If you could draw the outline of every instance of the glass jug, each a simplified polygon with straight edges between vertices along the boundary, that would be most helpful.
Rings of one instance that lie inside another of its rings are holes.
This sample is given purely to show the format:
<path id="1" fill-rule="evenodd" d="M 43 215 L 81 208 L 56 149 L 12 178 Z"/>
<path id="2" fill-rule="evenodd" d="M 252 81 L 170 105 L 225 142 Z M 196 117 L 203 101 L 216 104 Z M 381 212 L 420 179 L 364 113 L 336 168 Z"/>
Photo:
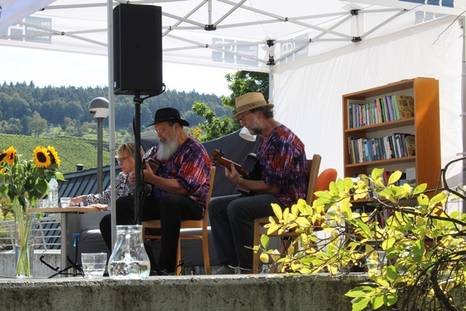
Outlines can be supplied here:
<path id="1" fill-rule="evenodd" d="M 110 277 L 114 278 L 135 279 L 139 279 L 148 277 L 150 272 L 150 263 L 149 258 L 144 247 L 142 235 L 142 225 L 117 225 L 117 240 L 108 264 L 108 272 Z"/>

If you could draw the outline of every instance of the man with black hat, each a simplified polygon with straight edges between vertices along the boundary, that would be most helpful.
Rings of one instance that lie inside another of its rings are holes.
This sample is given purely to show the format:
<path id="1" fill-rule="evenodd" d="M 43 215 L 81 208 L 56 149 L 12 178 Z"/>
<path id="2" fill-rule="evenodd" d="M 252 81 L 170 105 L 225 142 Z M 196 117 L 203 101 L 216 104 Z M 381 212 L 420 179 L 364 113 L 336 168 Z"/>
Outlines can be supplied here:
<path id="1" fill-rule="evenodd" d="M 152 191 L 150 196 L 144 198 L 142 205 L 143 211 L 143 220 L 160 219 L 161 223 L 161 246 L 158 265 L 159 273 L 171 273 L 175 272 L 177 245 L 181 221 L 187 219 L 201 219 L 204 213 L 209 185 L 211 161 L 203 145 L 186 134 L 183 127 L 189 125 L 186 120 L 181 119 L 179 112 L 173 108 L 162 108 L 156 111 L 154 121 L 149 126 L 153 126 L 160 140 L 159 144 L 148 151 L 145 156 L 145 164 L 143 172 L 144 182 L 152 185 Z M 134 216 L 133 197 L 129 196 L 116 200 L 117 225 L 134 224 Z M 110 232 L 102 232 L 109 240 Z"/>
<path id="2" fill-rule="evenodd" d="M 247 273 L 251 271 L 252 264 L 253 224 L 255 219 L 273 215 L 272 203 L 280 204 L 282 208 L 291 206 L 300 198 L 305 198 L 308 179 L 308 168 L 304 146 L 300 139 L 288 128 L 273 119 L 272 104 L 267 103 L 262 93 L 251 92 L 236 98 L 236 117 L 242 126 L 247 128 L 254 135 L 259 135 L 259 144 L 256 152 L 261 174 L 261 180 L 252 180 L 241 177 L 234 166 L 225 169 L 225 175 L 233 182 L 243 189 L 250 190 L 255 195 L 232 195 L 215 198 L 209 205 L 209 217 L 217 253 L 223 266 L 216 271 L 217 274 L 228 274 L 237 271 Z"/>

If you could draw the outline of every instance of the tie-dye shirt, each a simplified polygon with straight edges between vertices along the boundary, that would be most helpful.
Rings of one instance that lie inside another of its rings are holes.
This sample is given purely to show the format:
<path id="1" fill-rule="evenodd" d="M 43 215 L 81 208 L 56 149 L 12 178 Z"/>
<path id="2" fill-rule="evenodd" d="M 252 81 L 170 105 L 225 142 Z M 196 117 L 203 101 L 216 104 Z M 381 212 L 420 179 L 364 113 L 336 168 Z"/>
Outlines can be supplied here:
<path id="1" fill-rule="evenodd" d="M 267 137 L 261 137 L 257 151 L 257 156 L 261 170 L 262 179 L 266 184 L 279 186 L 279 192 L 276 196 L 282 205 L 283 208 L 288 207 L 297 202 L 299 198 L 305 199 L 307 190 L 309 168 L 307 163 L 304 145 L 298 137 L 289 129 L 282 124 L 272 130 L 272 133 Z"/>
<path id="2" fill-rule="evenodd" d="M 208 154 L 203 145 L 188 136 L 186 141 L 182 144 L 168 160 L 164 161 L 156 160 L 157 146 L 150 149 L 146 154 L 145 158 L 152 159 L 160 164 L 155 175 L 166 178 L 175 178 L 188 193 L 189 197 L 205 209 L 206 200 L 209 188 L 211 161 Z M 161 197 L 167 192 L 157 187 L 152 187 L 152 197 L 156 199 Z"/>

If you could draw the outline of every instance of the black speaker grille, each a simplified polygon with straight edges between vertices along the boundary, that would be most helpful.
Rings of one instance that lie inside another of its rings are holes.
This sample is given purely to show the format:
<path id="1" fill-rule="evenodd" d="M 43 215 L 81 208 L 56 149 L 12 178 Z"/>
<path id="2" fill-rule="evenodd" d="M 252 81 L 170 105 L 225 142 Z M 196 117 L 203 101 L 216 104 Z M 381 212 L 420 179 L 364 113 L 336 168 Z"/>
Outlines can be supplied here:
<path id="1" fill-rule="evenodd" d="M 156 95 L 161 93 L 163 88 L 162 71 L 162 42 L 161 33 L 162 29 L 161 20 L 161 8 L 157 6 L 144 5 L 120 4 L 114 8 L 113 15 L 114 32 L 113 36 L 114 40 L 114 93 L 126 95 Z"/>

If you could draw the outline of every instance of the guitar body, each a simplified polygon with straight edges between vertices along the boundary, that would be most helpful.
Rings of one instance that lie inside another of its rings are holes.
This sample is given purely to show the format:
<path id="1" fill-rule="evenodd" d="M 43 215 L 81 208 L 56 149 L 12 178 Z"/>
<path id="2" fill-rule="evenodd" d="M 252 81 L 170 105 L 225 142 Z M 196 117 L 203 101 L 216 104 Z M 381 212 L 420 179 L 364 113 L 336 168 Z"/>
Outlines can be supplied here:
<path id="1" fill-rule="evenodd" d="M 243 177 L 246 179 L 255 180 L 260 180 L 261 178 L 261 169 L 256 154 L 252 153 L 249 153 L 245 158 L 242 164 L 242 166 L 247 173 L 247 175 Z"/>

